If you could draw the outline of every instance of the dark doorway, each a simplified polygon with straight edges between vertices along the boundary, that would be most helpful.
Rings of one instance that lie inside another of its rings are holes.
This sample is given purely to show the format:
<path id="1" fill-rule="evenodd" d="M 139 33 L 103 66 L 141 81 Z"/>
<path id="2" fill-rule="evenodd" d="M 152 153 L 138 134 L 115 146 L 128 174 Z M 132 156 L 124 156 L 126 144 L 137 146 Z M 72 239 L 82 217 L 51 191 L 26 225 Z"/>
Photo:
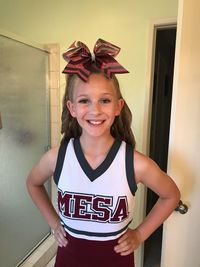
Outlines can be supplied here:
<path id="1" fill-rule="evenodd" d="M 176 36 L 176 26 L 171 27 L 159 28 L 155 29 L 156 32 L 154 72 L 153 91 L 151 123 L 150 135 L 149 156 L 159 165 L 162 170 L 166 172 L 167 170 L 168 147 L 170 122 L 173 78 L 174 64 L 175 48 Z M 162 240 L 162 233 L 163 227 L 161 226 L 150 238 L 145 241 L 144 248 L 144 267 L 160 267 Z M 146 213 L 147 215 L 159 197 L 149 189 L 147 191 L 147 198 Z"/>

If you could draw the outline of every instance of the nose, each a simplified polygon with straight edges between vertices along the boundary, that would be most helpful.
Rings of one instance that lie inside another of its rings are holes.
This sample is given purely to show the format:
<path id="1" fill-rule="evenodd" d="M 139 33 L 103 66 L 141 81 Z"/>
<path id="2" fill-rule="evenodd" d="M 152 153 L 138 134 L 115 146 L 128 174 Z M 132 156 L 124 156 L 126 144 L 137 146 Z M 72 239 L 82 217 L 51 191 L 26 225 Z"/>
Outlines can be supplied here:
<path id="1" fill-rule="evenodd" d="M 90 111 L 91 113 L 97 115 L 95 114 L 99 114 L 101 111 L 100 104 L 97 102 L 93 102 L 92 104 L 91 102 Z"/>

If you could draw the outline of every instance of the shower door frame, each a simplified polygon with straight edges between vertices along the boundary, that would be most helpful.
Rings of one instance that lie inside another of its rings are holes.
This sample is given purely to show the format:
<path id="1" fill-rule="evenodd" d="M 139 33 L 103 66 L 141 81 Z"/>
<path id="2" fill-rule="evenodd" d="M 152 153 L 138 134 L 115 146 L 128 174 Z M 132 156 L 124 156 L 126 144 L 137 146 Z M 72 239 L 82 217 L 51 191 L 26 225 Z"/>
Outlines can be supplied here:
<path id="1" fill-rule="evenodd" d="M 60 56 L 60 49 L 58 44 L 48 44 L 42 45 L 35 42 L 31 40 L 31 41 L 23 37 L 10 32 L 4 30 L 0 28 L 0 35 L 2 36 L 21 43 L 48 53 L 49 58 L 48 75 L 47 88 L 46 93 L 49 100 L 49 104 L 47 107 L 48 120 L 50 124 L 48 128 L 49 133 L 48 136 L 50 146 L 46 147 L 46 151 L 51 147 L 59 144 L 60 138 L 59 130 L 60 128 L 60 97 L 59 92 L 60 86 L 59 82 L 60 68 L 59 62 Z M 45 246 L 44 252 L 45 254 L 50 248 L 51 252 L 49 255 L 50 258 L 53 251 L 52 248 L 53 246 L 55 251 L 55 245 L 50 235 L 52 234 L 51 231 L 15 266 L 22 266 L 23 263 L 32 263 L 32 259 L 33 257 L 36 263 L 39 260 L 41 260 L 40 257 L 36 257 L 38 248 L 43 245 L 43 247 Z M 56 205 L 55 201 L 56 197 L 56 188 L 52 181 L 50 183 L 50 192 L 52 201 L 55 207 Z M 48 237 L 47 244 L 42 245 Z M 48 255 L 46 259 L 48 262 Z"/>

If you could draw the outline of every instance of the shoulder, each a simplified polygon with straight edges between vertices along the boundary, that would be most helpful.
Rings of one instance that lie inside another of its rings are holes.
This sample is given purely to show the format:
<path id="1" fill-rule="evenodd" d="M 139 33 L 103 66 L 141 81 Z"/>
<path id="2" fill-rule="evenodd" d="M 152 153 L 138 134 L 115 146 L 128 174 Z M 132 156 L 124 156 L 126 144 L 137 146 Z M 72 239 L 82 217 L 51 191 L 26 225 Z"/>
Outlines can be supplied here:
<path id="1" fill-rule="evenodd" d="M 153 177 L 165 175 L 165 174 L 154 161 L 147 156 L 141 153 L 136 150 L 134 150 L 134 167 L 136 179 L 137 182 L 144 182 L 144 184 L 147 180 L 152 178 Z"/>
<path id="2" fill-rule="evenodd" d="M 35 164 L 29 174 L 28 177 L 27 181 L 28 181 L 35 184 L 36 185 L 40 185 L 45 183 L 53 174 L 55 169 L 58 153 L 58 151 L 59 147 L 54 147 L 47 151 L 41 158 L 38 163 Z"/>
<path id="3" fill-rule="evenodd" d="M 177 200 L 180 196 L 180 193 L 175 183 L 171 177 L 166 173 L 160 169 L 160 168 L 153 160 L 139 152 L 138 151 L 134 151 L 134 163 L 135 175 L 136 183 L 140 182 L 160 196 L 166 198 L 177 196 Z"/>
<path id="4" fill-rule="evenodd" d="M 45 153 L 41 159 L 40 162 L 44 164 L 48 164 L 49 167 L 50 165 L 52 172 L 54 172 L 57 160 L 59 149 L 60 147 L 58 146 L 56 146 L 52 148 Z"/>
<path id="5" fill-rule="evenodd" d="M 47 151 L 41 158 L 36 166 L 38 170 L 45 171 L 52 175 L 55 169 L 56 164 L 58 155 L 59 147 L 60 146 L 56 146 Z"/>

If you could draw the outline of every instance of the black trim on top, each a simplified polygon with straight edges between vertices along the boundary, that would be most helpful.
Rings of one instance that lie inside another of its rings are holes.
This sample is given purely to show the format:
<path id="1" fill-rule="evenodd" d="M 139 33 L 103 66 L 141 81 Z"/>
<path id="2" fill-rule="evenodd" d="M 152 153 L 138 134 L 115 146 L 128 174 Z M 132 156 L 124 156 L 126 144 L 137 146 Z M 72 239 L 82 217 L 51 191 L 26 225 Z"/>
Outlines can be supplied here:
<path id="1" fill-rule="evenodd" d="M 137 190 L 137 185 L 135 180 L 134 163 L 134 151 L 132 146 L 128 144 L 126 144 L 126 173 L 129 186 L 131 191 L 134 196 Z"/>
<path id="2" fill-rule="evenodd" d="M 62 221 L 61 220 L 61 224 L 65 227 L 63 228 L 67 229 L 73 233 L 83 235 L 89 236 L 104 237 L 115 236 L 121 233 L 128 228 L 128 227 L 132 221 L 132 219 L 126 226 L 119 230 L 114 232 L 110 232 L 106 233 L 107 232 L 102 233 L 96 232 L 92 232 L 80 230 L 75 229 L 68 226 Z"/>
<path id="3" fill-rule="evenodd" d="M 58 185 L 59 180 L 62 169 L 65 156 L 67 148 L 67 146 L 69 142 L 69 140 L 65 140 L 60 146 L 58 153 L 58 155 L 55 169 L 53 177 L 55 184 Z"/>
<path id="4" fill-rule="evenodd" d="M 81 147 L 80 140 L 81 139 L 78 138 L 74 139 L 74 150 L 77 158 L 82 169 L 89 179 L 92 182 L 104 173 L 109 167 L 113 161 L 121 145 L 122 140 L 115 140 L 108 153 L 106 157 L 102 163 L 95 169 L 92 169 L 85 157 Z"/>

